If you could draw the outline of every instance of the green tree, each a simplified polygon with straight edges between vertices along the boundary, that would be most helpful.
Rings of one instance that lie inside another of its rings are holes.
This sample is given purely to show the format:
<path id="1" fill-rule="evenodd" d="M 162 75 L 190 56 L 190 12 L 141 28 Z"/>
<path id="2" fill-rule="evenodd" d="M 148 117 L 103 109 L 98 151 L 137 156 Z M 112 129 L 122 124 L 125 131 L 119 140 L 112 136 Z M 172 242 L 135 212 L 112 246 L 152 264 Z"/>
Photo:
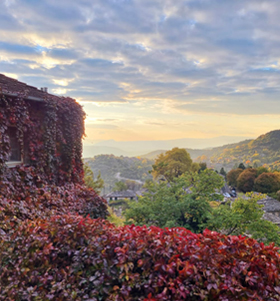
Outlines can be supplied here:
<path id="1" fill-rule="evenodd" d="M 164 154 L 160 154 L 156 160 L 153 166 L 152 174 L 155 179 L 161 176 L 165 177 L 166 180 L 170 182 L 177 178 L 184 173 L 191 170 L 192 166 L 192 160 L 188 152 L 184 149 L 176 148 L 171 149 L 173 150 L 168 151 Z"/>
<path id="2" fill-rule="evenodd" d="M 220 174 L 224 176 L 225 178 L 227 174 L 223 167 L 220 169 Z"/>
<path id="3" fill-rule="evenodd" d="M 211 214 L 212 208 L 210 204 L 212 200 L 221 200 L 222 196 L 215 191 L 221 188 L 224 182 L 221 176 L 210 170 L 205 170 L 199 173 L 195 172 L 191 172 L 183 175 L 169 183 L 163 182 L 159 183 L 153 182 L 149 182 L 147 186 L 148 192 L 136 202 L 131 202 L 130 207 L 125 213 L 127 221 L 132 220 L 132 222 L 138 225 L 156 225 L 160 227 L 173 227 L 178 226 L 185 227 L 194 232 L 200 232 L 204 229 L 204 225 Z"/>
<path id="4" fill-rule="evenodd" d="M 240 163 L 238 167 L 239 168 L 245 170 L 246 168 L 244 164 L 242 163 Z"/>
<path id="5" fill-rule="evenodd" d="M 100 194 L 102 189 L 104 186 L 104 182 L 102 178 L 101 179 L 101 175 L 100 170 L 95 181 L 94 177 L 94 174 L 89 165 L 85 163 L 84 166 L 84 181 L 86 186 L 93 189 L 99 194 Z"/>
<path id="6" fill-rule="evenodd" d="M 123 182 L 121 181 L 117 181 L 119 182 L 116 182 L 114 187 L 113 190 L 114 191 L 124 191 L 128 189 L 127 185 Z"/>
<path id="7" fill-rule="evenodd" d="M 278 226 L 262 218 L 264 213 L 261 206 L 256 202 L 262 197 L 251 194 L 249 194 L 243 198 L 239 198 L 231 204 L 230 203 L 222 204 L 217 208 L 212 210 L 212 216 L 208 220 L 206 225 L 209 229 L 229 235 L 247 235 L 267 244 L 274 241 L 280 247 L 280 243 L 279 230 Z"/>
<path id="8" fill-rule="evenodd" d="M 204 170 L 207 169 L 207 163 L 203 162 L 200 162 L 199 165 L 200 167 L 199 172 Z"/>

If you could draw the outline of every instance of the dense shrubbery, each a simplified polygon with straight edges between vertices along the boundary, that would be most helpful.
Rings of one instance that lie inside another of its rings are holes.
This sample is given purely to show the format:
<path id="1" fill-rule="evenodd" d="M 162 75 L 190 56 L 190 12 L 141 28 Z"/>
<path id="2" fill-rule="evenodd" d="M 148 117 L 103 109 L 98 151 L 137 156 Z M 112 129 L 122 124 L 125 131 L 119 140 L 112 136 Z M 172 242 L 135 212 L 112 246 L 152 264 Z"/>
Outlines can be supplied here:
<path id="1" fill-rule="evenodd" d="M 1 300 L 127 300 L 279 300 L 280 288 L 280 258 L 274 245 L 266 246 L 248 238 L 222 235 L 207 230 L 202 234 L 194 234 L 183 228 L 162 229 L 155 227 L 128 226 L 117 228 L 105 221 L 66 215 L 53 217 L 47 220 L 24 221 L 20 227 L 12 232 L 10 238 L 1 237 L 0 252 L 0 276 Z"/>
<path id="2" fill-rule="evenodd" d="M 107 214 L 106 202 L 96 194 L 94 190 L 87 188 L 81 184 L 67 183 L 63 186 L 58 186 L 45 183 L 40 177 L 36 175 L 36 169 L 33 167 L 28 167 L 19 166 L 9 171 L 0 182 L 0 228 L 6 232 L 9 231 L 10 221 L 15 225 L 25 220 L 32 220 L 36 218 L 43 218 L 59 214 L 76 213 L 85 216 L 89 214 L 92 218 L 105 218 Z"/>
<path id="3" fill-rule="evenodd" d="M 272 194 L 277 192 L 280 188 L 280 172 L 276 171 L 272 172 L 268 172 L 267 168 L 262 167 L 256 168 L 258 169 L 252 168 L 248 168 L 244 170 L 239 168 L 231 170 L 227 175 L 227 180 L 230 185 L 237 186 L 238 189 L 243 192 L 249 192 L 253 190 L 263 193 L 268 193 Z"/>

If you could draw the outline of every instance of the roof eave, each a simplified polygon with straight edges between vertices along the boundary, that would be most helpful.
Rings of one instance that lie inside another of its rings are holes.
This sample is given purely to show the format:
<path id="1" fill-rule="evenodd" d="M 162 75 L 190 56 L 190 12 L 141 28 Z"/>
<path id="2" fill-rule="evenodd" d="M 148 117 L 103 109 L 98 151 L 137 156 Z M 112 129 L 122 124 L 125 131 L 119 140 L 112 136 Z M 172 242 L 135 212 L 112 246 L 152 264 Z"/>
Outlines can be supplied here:
<path id="1" fill-rule="evenodd" d="M 28 97 L 24 97 L 24 99 L 36 101 L 43 102 L 44 100 L 44 99 L 31 96 L 26 96 Z M 15 93 L 6 92 L 2 92 L 2 94 L 9 96 L 16 97 L 19 95 Z"/>

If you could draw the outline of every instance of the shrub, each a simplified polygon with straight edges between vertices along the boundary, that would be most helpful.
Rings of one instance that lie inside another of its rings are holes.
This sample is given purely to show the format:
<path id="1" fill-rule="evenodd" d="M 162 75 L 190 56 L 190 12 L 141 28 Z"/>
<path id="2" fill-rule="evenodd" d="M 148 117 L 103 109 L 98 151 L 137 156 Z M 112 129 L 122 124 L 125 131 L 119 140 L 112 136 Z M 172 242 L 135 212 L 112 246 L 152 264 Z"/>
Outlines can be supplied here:
<path id="1" fill-rule="evenodd" d="M 46 218 L 52 215 L 67 214 L 78 214 L 84 216 L 89 215 L 93 218 L 104 218 L 108 215 L 107 208 L 107 204 L 105 200 L 99 197 L 93 189 L 87 188 L 83 185 L 75 183 L 67 183 L 63 186 L 59 186 L 48 184 L 36 175 L 36 170 L 32 167 L 28 168 L 19 166 L 5 175 L 0 182 L 0 208 L 2 207 L 0 214 L 0 230 L 4 230 L 7 234 L 10 230 L 9 226 L 12 225 L 7 221 L 13 221 L 14 226 L 27 219 L 32 220 L 38 218 Z"/>
<path id="2" fill-rule="evenodd" d="M 278 174 L 276 173 L 261 173 L 263 174 L 259 175 L 255 181 L 255 188 L 258 192 L 265 193 L 270 193 L 277 192 L 280 188 L 280 178 Z"/>
<path id="3" fill-rule="evenodd" d="M 27 221 L 22 223 L 19 228 L 14 230 L 10 238 L 0 235 L 0 300 L 114 300 L 118 301 L 141 300 L 251 300 L 279 300 L 280 288 L 280 260 L 276 247 L 263 245 L 250 238 L 222 235 L 207 230 L 202 234 L 194 234 L 183 228 L 162 229 L 155 227 L 126 226 L 118 228 L 105 221 L 66 215 L 53 217 L 48 220 L 37 219 L 32 222 Z"/>

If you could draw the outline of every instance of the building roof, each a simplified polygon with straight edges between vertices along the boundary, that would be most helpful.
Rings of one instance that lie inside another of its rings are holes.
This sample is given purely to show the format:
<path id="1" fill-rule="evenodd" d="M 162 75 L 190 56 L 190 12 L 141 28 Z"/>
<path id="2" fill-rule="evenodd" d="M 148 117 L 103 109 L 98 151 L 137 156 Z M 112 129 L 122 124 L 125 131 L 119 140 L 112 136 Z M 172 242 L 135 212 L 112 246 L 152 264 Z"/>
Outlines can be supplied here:
<path id="1" fill-rule="evenodd" d="M 280 202 L 277 200 L 270 197 L 267 197 L 263 199 L 258 201 L 258 204 L 263 205 L 265 206 L 262 209 L 266 212 L 280 212 Z"/>
<path id="2" fill-rule="evenodd" d="M 61 97 L 56 96 L 43 91 L 35 87 L 31 86 L 12 78 L 6 76 L 2 74 L 0 74 L 0 93 L 7 94 L 7 95 L 16 96 L 20 93 L 26 95 L 26 99 L 41 101 L 43 101 L 44 100 L 46 96 L 50 96 L 55 99 L 59 100 Z"/>
<path id="3" fill-rule="evenodd" d="M 105 197 L 110 198 L 116 198 L 114 197 L 121 198 L 127 198 L 136 197 L 135 191 L 134 193 L 132 190 L 127 190 L 125 191 L 115 191 L 110 193 Z"/>
<path id="4" fill-rule="evenodd" d="M 280 227 L 280 217 L 273 213 L 269 212 L 265 212 L 263 216 L 263 219 L 270 221 L 275 224 L 279 225 Z"/>

